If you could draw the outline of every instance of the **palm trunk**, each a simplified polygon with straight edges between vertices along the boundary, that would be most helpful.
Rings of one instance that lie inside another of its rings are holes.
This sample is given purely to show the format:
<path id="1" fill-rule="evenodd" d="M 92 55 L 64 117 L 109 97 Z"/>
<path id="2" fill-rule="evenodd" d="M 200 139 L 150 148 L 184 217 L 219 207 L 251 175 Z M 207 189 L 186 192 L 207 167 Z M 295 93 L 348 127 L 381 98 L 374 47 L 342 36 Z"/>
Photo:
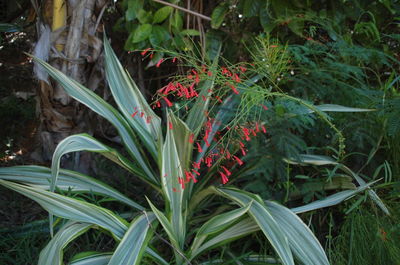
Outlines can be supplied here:
<path id="1" fill-rule="evenodd" d="M 35 49 L 35 54 L 39 57 L 46 59 L 54 66 L 80 83 L 90 88 L 95 87 L 91 82 L 99 83 L 98 75 L 93 75 L 92 69 L 96 64 L 103 43 L 96 36 L 98 24 L 98 15 L 103 13 L 107 0 L 55 0 L 51 2 L 46 0 L 43 10 L 51 10 L 47 5 L 52 4 L 52 31 L 48 40 L 40 38 Z M 64 138 L 75 133 L 92 131 L 85 121 L 88 115 L 86 109 L 68 96 L 62 87 L 49 81 L 46 75 L 40 74 L 40 70 L 36 69 L 37 75 L 40 80 L 40 87 L 38 92 L 39 102 L 39 112 L 41 123 L 40 129 L 41 157 L 45 162 L 50 160 L 56 145 Z M 78 169 L 84 172 L 88 172 L 89 158 L 86 154 L 82 154 L 80 158 L 71 160 L 75 163 L 63 166 L 70 168 Z M 44 15 L 41 23 L 45 24 L 46 16 Z M 46 42 L 51 45 L 46 50 Z M 91 75 L 97 78 L 91 79 Z"/>

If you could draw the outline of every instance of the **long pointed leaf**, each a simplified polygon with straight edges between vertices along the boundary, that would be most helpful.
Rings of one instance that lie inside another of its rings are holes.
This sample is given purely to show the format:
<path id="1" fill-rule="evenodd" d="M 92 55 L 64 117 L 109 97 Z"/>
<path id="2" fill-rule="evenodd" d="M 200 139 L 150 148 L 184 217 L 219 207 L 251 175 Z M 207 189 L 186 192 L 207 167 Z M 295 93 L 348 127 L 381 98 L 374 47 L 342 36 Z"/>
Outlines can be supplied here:
<path id="1" fill-rule="evenodd" d="M 152 110 L 146 101 L 135 83 L 124 69 L 114 53 L 106 36 L 104 36 L 105 62 L 105 67 L 107 79 L 114 98 L 120 110 L 128 122 L 145 144 L 154 158 L 157 158 L 158 150 L 158 146 L 161 146 L 162 142 L 161 120 Z M 143 119 L 138 114 L 133 118 L 130 116 L 136 111 L 144 114 Z"/>
<path id="2" fill-rule="evenodd" d="M 92 224 L 84 223 L 69 222 L 62 227 L 55 235 L 41 252 L 39 258 L 38 264 L 43 265 L 63 265 L 63 249 L 73 240 L 79 236 L 84 233 L 93 226 Z"/>
<path id="3" fill-rule="evenodd" d="M 128 230 L 125 234 L 114 253 L 109 262 L 108 265 L 135 265 L 140 264 L 143 255 L 147 247 L 147 245 L 152 233 L 152 224 L 155 219 L 155 215 L 150 212 L 146 212 L 133 220 L 130 225 Z"/>
<path id="4" fill-rule="evenodd" d="M 299 156 L 299 160 L 296 160 L 286 159 L 286 162 L 293 164 L 308 164 L 320 166 L 321 165 L 338 165 L 344 171 L 349 174 L 362 186 L 366 185 L 366 182 L 359 176 L 351 170 L 351 169 L 344 165 L 335 161 L 329 157 L 325 156 L 317 155 L 312 155 L 302 154 L 300 155 Z M 388 215 L 390 215 L 390 213 L 388 209 L 376 193 L 372 189 L 368 189 L 368 193 L 371 198 L 381 209 L 384 212 Z"/>
<path id="5" fill-rule="evenodd" d="M 78 192 L 91 192 L 103 195 L 117 200 L 141 211 L 145 209 L 143 207 L 108 185 L 100 181 L 80 173 L 63 169 L 60 169 L 57 185 L 58 189 L 66 191 L 70 190 Z M 39 166 L 16 166 L 12 167 L 0 168 L 0 179 L 21 182 L 25 184 L 31 184 L 42 189 L 50 190 L 51 174 L 51 169 Z"/>
<path id="6" fill-rule="evenodd" d="M 215 190 L 220 192 L 223 196 L 236 202 L 243 207 L 247 205 L 252 201 L 253 201 L 251 206 L 249 210 L 249 213 L 254 219 L 270 242 L 273 247 L 281 259 L 284 264 L 289 264 L 294 265 L 294 262 L 291 250 L 290 251 L 288 240 L 281 228 L 266 207 L 259 197 L 254 195 L 237 189 L 229 188 L 219 188 Z"/>
<path id="7" fill-rule="evenodd" d="M 86 254 L 82 257 L 77 258 L 70 262 L 69 265 L 107 265 L 112 255 L 112 253 L 95 253 L 93 254 Z"/>
<path id="8" fill-rule="evenodd" d="M 266 201 L 266 206 L 273 217 L 281 227 L 282 230 L 288 239 L 290 248 L 298 259 L 304 264 L 311 265 L 329 265 L 329 262 L 323 249 L 318 240 L 311 231 L 296 214 L 287 208 L 274 202 Z"/>
<path id="9" fill-rule="evenodd" d="M 25 196 L 26 196 L 40 204 L 43 208 L 53 215 L 68 219 L 97 225 L 109 231 L 117 238 L 122 238 L 126 230 L 128 229 L 126 221 L 114 214 L 110 211 L 101 207 L 82 201 L 51 192 L 45 191 L 38 188 L 23 185 L 3 180 L 0 180 L 0 184 L 8 188 L 18 192 Z"/>
<path id="10" fill-rule="evenodd" d="M 127 159 L 121 155 L 114 149 L 107 146 L 99 142 L 99 141 L 87 134 L 76 134 L 68 137 L 61 141 L 57 146 L 54 152 L 52 160 L 52 170 L 51 191 L 54 191 L 56 184 L 59 171 L 60 167 L 60 161 L 62 156 L 68 153 L 75 152 L 83 151 L 87 151 L 99 153 L 106 157 L 117 164 L 129 171 L 143 178 L 148 182 L 151 182 L 152 180 L 148 178 L 141 168 L 134 165 Z"/>
<path id="11" fill-rule="evenodd" d="M 135 135 L 129 124 L 121 114 L 96 94 L 83 86 L 74 80 L 68 77 L 63 73 L 45 62 L 35 57 L 32 57 L 35 61 L 43 67 L 56 81 L 62 85 L 65 90 L 69 95 L 106 119 L 117 129 L 129 153 L 138 163 L 143 169 L 147 176 L 156 183 L 158 183 L 153 173 L 144 159 L 143 160 L 142 154 L 137 147 L 137 142 L 135 138 Z"/>

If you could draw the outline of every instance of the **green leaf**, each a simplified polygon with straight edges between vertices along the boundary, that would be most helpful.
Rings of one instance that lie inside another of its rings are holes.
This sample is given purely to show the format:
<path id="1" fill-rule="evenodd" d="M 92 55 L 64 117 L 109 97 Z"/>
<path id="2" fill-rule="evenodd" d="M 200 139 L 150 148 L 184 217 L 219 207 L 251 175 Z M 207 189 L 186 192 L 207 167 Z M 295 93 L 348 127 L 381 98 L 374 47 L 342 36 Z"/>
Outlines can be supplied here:
<path id="1" fill-rule="evenodd" d="M 200 32 L 198 30 L 190 29 L 184 29 L 186 30 L 182 30 L 181 33 L 182 35 L 193 36 L 200 36 Z"/>
<path id="2" fill-rule="evenodd" d="M 283 206 L 271 201 L 266 201 L 266 206 L 273 217 L 281 227 L 282 230 L 288 239 L 290 248 L 298 259 L 304 264 L 311 265 L 329 265 L 329 262 L 324 250 L 315 236 L 299 217 L 290 210 Z"/>
<path id="3" fill-rule="evenodd" d="M 215 8 L 212 13 L 211 18 L 211 27 L 214 29 L 218 29 L 221 25 L 229 9 L 226 3 L 223 3 Z"/>
<path id="4" fill-rule="evenodd" d="M 135 19 L 140 10 L 144 9 L 143 8 L 144 1 L 142 0 L 131 0 L 129 1 L 128 2 L 128 7 L 126 12 L 125 15 L 127 21 L 131 21 Z"/>
<path id="5" fill-rule="evenodd" d="M 172 125 L 172 129 L 168 129 L 162 155 L 162 172 L 161 176 L 163 192 L 166 197 L 168 206 L 171 210 L 171 225 L 180 247 L 182 249 L 185 239 L 186 221 L 182 210 L 186 208 L 187 200 L 184 200 L 184 193 L 187 197 L 187 191 L 182 188 L 178 180 L 180 178 L 185 178 L 184 170 L 187 169 L 191 155 L 191 150 L 192 146 L 189 142 L 190 131 L 184 123 L 172 113 L 168 113 L 168 124 Z"/>
<path id="6" fill-rule="evenodd" d="M 152 224 L 155 219 L 155 215 L 150 212 L 144 212 L 143 214 L 135 218 L 131 223 L 128 230 L 125 234 L 114 253 L 109 262 L 108 265 L 134 265 L 141 264 L 141 260 L 151 236 L 154 229 Z"/>
<path id="7" fill-rule="evenodd" d="M 83 252 L 76 255 L 69 264 L 70 265 L 107 265 L 112 255 L 112 253 L 107 253 L 87 252 Z"/>
<path id="8" fill-rule="evenodd" d="M 151 36 L 149 38 L 150 42 L 153 47 L 157 47 L 161 46 L 162 43 L 171 39 L 172 38 L 170 34 L 166 28 L 162 26 L 158 25 L 153 25 L 153 28 Z"/>
<path id="9" fill-rule="evenodd" d="M 79 200 L 51 192 L 45 191 L 38 188 L 23 185 L 3 180 L 0 180 L 0 184 L 21 194 L 37 202 L 46 210 L 53 215 L 72 220 L 97 225 L 111 232 L 117 239 L 121 239 L 128 228 L 126 221 L 121 218 L 110 211 L 101 207 Z"/>
<path id="10" fill-rule="evenodd" d="M 21 29 L 18 25 L 7 23 L 0 23 L 0 32 L 16 32 L 21 31 Z"/>
<path id="11" fill-rule="evenodd" d="M 173 9 L 173 8 L 169 6 L 165 6 L 156 11 L 153 17 L 153 22 L 154 24 L 162 22 L 169 16 Z"/>
<path id="12" fill-rule="evenodd" d="M 148 12 L 143 9 L 140 9 L 137 14 L 137 18 L 141 24 L 147 24 L 151 23 L 152 19 L 152 13 L 153 12 L 149 11 Z"/>
<path id="13" fill-rule="evenodd" d="M 215 81 L 216 76 L 217 75 L 213 74 L 210 79 L 205 80 L 199 83 L 199 92 L 200 90 L 199 96 L 196 100 L 195 104 L 193 106 L 189 111 L 188 115 L 186 119 L 186 123 L 189 129 L 193 132 L 196 137 L 201 129 L 206 119 L 206 117 L 204 113 L 208 108 L 210 101 L 211 93 L 208 91 L 212 91 Z M 218 66 L 219 56 L 221 50 L 221 46 L 220 46 L 215 57 L 211 67 L 209 70 L 212 72 L 216 72 L 217 66 Z M 204 102 L 203 97 L 207 98 Z"/>
<path id="14" fill-rule="evenodd" d="M 70 136 L 61 141 L 57 146 L 54 152 L 52 160 L 52 177 L 50 189 L 52 191 L 54 191 L 56 184 L 60 166 L 61 157 L 67 153 L 83 151 L 87 151 L 99 153 L 122 167 L 127 170 L 135 174 L 145 178 L 146 176 L 141 168 L 139 168 L 131 163 L 130 161 L 121 155 L 114 149 L 107 146 L 99 142 L 94 138 L 87 134 L 79 134 Z"/>
<path id="15" fill-rule="evenodd" d="M 222 245 L 226 245 L 228 243 L 255 232 L 260 230 L 259 225 L 251 218 L 245 218 L 237 223 L 208 240 L 204 242 L 201 246 L 195 249 L 191 252 L 190 261 L 200 254 L 207 250 L 209 250 Z"/>
<path id="16" fill-rule="evenodd" d="M 270 213 L 265 205 L 259 197 L 252 194 L 237 189 L 229 188 L 217 188 L 216 190 L 225 197 L 234 201 L 244 208 L 247 205 L 252 202 L 249 213 L 253 218 L 268 239 L 271 244 L 285 265 L 288 264 L 294 265 L 294 262 L 291 250 L 290 251 L 288 240 L 282 229 Z"/>
<path id="17" fill-rule="evenodd" d="M 148 179 L 152 181 L 153 184 L 157 184 L 158 182 L 146 162 L 143 158 L 141 152 L 137 149 L 137 144 L 133 130 L 130 127 L 128 123 L 119 112 L 97 95 L 74 80 L 67 77 L 65 74 L 51 66 L 45 62 L 37 58 L 33 57 L 34 61 L 40 64 L 56 81 L 62 85 L 65 90 L 69 95 L 106 119 L 117 129 L 126 147 L 128 152 L 139 164 L 143 169 L 146 174 Z"/>
<path id="18" fill-rule="evenodd" d="M 183 27 L 183 21 L 182 17 L 178 11 L 175 11 L 171 21 L 172 28 L 173 26 L 178 32 L 182 31 Z"/>
<path id="19" fill-rule="evenodd" d="M 323 165 L 332 165 L 339 166 L 342 170 L 350 175 L 358 182 L 361 187 L 367 184 L 358 174 L 354 173 L 351 169 L 344 165 L 335 161 L 329 157 L 325 156 L 317 155 L 299 154 L 298 156 L 299 160 L 290 159 L 286 159 L 285 161 L 292 164 L 305 164 L 318 165 L 316 166 Z M 390 215 L 390 213 L 388 209 L 376 193 L 372 189 L 368 189 L 368 193 L 371 198 L 381 209 L 385 214 Z"/>
<path id="20" fill-rule="evenodd" d="M 139 26 L 135 31 L 133 35 L 132 41 L 133 43 L 137 43 L 146 40 L 151 35 L 152 31 L 152 25 L 150 24 L 141 24 L 143 25 L 139 25 Z"/>
<path id="21" fill-rule="evenodd" d="M 244 1 L 243 12 L 243 16 L 246 17 L 250 17 L 257 16 L 261 7 L 261 2 L 258 0 L 246 0 Z"/>
<path id="22" fill-rule="evenodd" d="M 181 251 L 177 237 L 171 224 L 165 215 L 154 206 L 148 198 L 146 198 L 154 214 L 155 215 L 162 226 L 164 230 L 167 234 L 169 238 L 170 241 L 174 247 Z"/>
<path id="23" fill-rule="evenodd" d="M 218 215 L 212 218 L 208 221 L 202 226 L 200 228 L 197 232 L 191 247 L 191 253 L 195 253 L 202 243 L 206 240 L 208 236 L 212 234 L 216 234 L 222 232 L 226 230 L 235 223 L 239 221 L 244 214 L 247 213 L 251 205 L 250 203 L 248 206 L 237 209 Z"/>
<path id="24" fill-rule="evenodd" d="M 276 24 L 269 15 L 269 13 L 267 7 L 261 7 L 259 11 L 259 17 L 260 23 L 264 30 L 264 32 L 269 33 L 275 28 Z"/>
<path id="25" fill-rule="evenodd" d="M 155 160 L 158 156 L 158 147 L 162 145 L 162 139 L 161 120 L 153 111 L 141 93 L 135 82 L 133 81 L 128 72 L 124 70 L 116 55 L 113 51 L 106 37 L 104 38 L 105 60 L 105 65 L 107 80 L 114 98 L 120 110 L 129 124 L 135 131 L 152 155 Z M 138 112 L 133 118 L 132 115 L 137 111 Z M 143 118 L 141 117 L 140 113 L 143 113 Z"/>
<path id="26" fill-rule="evenodd" d="M 92 192 L 113 198 L 134 208 L 142 211 L 144 208 L 119 192 L 106 184 L 93 178 L 77 172 L 61 169 L 59 172 L 57 183 L 57 188 L 61 190 L 68 191 L 70 190 L 76 192 Z M 10 167 L 0 168 L 0 179 L 21 182 L 25 184 L 30 184 L 42 189 L 50 190 L 51 174 L 51 169 L 49 168 L 38 166 L 16 166 Z"/>
<path id="27" fill-rule="evenodd" d="M 63 265 L 63 249 L 72 241 L 79 236 L 84 233 L 93 226 L 92 224 L 84 223 L 69 222 L 63 226 L 55 235 L 41 252 L 39 258 L 38 264 L 45 265 Z"/>

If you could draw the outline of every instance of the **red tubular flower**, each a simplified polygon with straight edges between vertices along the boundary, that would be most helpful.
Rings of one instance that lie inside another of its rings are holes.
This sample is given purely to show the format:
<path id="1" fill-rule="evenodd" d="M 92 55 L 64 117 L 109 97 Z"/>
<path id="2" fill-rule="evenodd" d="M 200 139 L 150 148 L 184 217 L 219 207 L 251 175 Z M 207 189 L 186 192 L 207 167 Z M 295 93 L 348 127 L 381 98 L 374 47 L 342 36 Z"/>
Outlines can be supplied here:
<path id="1" fill-rule="evenodd" d="M 208 70 L 207 75 L 211 77 L 212 76 L 212 72 L 210 70 L 209 72 Z"/>
<path id="2" fill-rule="evenodd" d="M 176 62 L 177 58 L 178 57 L 174 57 L 172 61 L 174 64 Z"/>
<path id="3" fill-rule="evenodd" d="M 247 128 L 243 128 L 242 130 L 245 136 L 246 141 L 250 141 L 249 134 L 250 136 L 249 130 Z"/>
<path id="4" fill-rule="evenodd" d="M 163 97 L 164 100 L 168 106 L 168 107 L 172 107 L 173 105 L 169 100 L 167 97 Z"/>
<path id="5" fill-rule="evenodd" d="M 236 86 L 234 86 L 228 82 L 224 83 L 229 86 L 235 94 L 239 94 L 239 91 L 234 87 Z"/>
<path id="6" fill-rule="evenodd" d="M 200 169 L 200 166 L 201 162 L 193 162 L 193 167 L 197 169 Z"/>
<path id="7" fill-rule="evenodd" d="M 279 46 L 277 45 L 270 45 L 271 48 L 277 48 Z"/>
<path id="8" fill-rule="evenodd" d="M 262 129 L 263 133 L 267 133 L 266 128 L 265 129 L 264 125 L 262 125 Z"/>
<path id="9" fill-rule="evenodd" d="M 264 110 L 268 110 L 268 107 L 262 104 L 260 105 L 262 106 Z"/>
<path id="10" fill-rule="evenodd" d="M 241 81 L 240 77 L 235 73 L 233 76 L 234 81 L 238 83 L 242 82 Z"/>
<path id="11" fill-rule="evenodd" d="M 160 67 L 161 63 L 165 60 L 162 58 L 157 62 L 156 66 L 157 68 Z"/>
<path id="12" fill-rule="evenodd" d="M 218 102 L 223 103 L 220 97 L 219 96 L 215 96 L 215 98 L 216 98 Z"/>
<path id="13" fill-rule="evenodd" d="M 239 165 L 239 166 L 243 165 L 243 161 L 239 158 L 237 156 L 233 156 L 233 157 L 237 162 Z"/>
<path id="14" fill-rule="evenodd" d="M 226 175 L 229 176 L 231 175 L 231 172 L 224 166 L 221 167 L 224 169 Z"/>
<path id="15" fill-rule="evenodd" d="M 191 170 L 197 175 L 200 176 L 200 173 L 194 169 Z"/>
<path id="16" fill-rule="evenodd" d="M 260 131 L 259 128 L 258 122 L 256 122 L 256 128 L 255 132 L 259 132 Z"/>
<path id="17" fill-rule="evenodd" d="M 149 115 L 146 119 L 146 123 L 148 123 L 148 125 L 151 121 L 152 117 L 150 116 Z"/>
<path id="18" fill-rule="evenodd" d="M 173 129 L 173 125 L 172 122 L 167 123 L 169 124 L 169 129 L 172 130 Z"/>
<path id="19" fill-rule="evenodd" d="M 206 101 L 207 100 L 205 96 L 203 94 L 202 97 L 203 101 Z"/>
<path id="20" fill-rule="evenodd" d="M 247 71 L 247 69 L 245 67 L 241 66 L 239 66 L 240 71 L 243 73 Z"/>
<path id="21" fill-rule="evenodd" d="M 144 113 L 142 111 L 140 114 L 141 119 L 142 118 L 144 117 Z"/>
<path id="22" fill-rule="evenodd" d="M 199 143 L 197 142 L 196 143 L 199 154 L 200 153 L 204 152 L 203 151 Z"/>
<path id="23" fill-rule="evenodd" d="M 177 192 L 176 188 L 171 189 L 174 191 L 172 192 Z"/>
<path id="24" fill-rule="evenodd" d="M 152 48 L 147 48 L 141 52 L 141 55 L 143 56 L 147 55 L 145 54 Z"/>
<path id="25" fill-rule="evenodd" d="M 137 115 L 138 111 L 136 111 L 130 116 L 135 117 Z"/>
<path id="26" fill-rule="evenodd" d="M 229 159 L 231 158 L 231 155 L 229 151 L 227 149 L 226 152 L 226 158 Z"/>
<path id="27" fill-rule="evenodd" d="M 207 69 L 205 65 L 202 65 L 201 69 L 202 67 L 202 71 L 204 74 L 207 70 Z"/>
<path id="28" fill-rule="evenodd" d="M 192 132 L 189 136 L 189 143 L 193 143 L 194 142 L 194 138 L 193 140 L 194 137 L 194 135 Z"/>
<path id="29" fill-rule="evenodd" d="M 241 148 L 242 155 L 245 156 L 246 154 L 246 150 L 245 152 L 244 148 Z"/>
<path id="30" fill-rule="evenodd" d="M 219 172 L 221 176 L 221 178 L 222 184 L 226 184 L 229 180 L 225 174 L 221 172 Z"/>
<path id="31" fill-rule="evenodd" d="M 207 167 L 211 167 L 212 165 L 212 161 L 213 163 L 212 158 L 213 157 L 208 156 L 207 158 L 206 156 L 205 162 L 207 166 Z"/>

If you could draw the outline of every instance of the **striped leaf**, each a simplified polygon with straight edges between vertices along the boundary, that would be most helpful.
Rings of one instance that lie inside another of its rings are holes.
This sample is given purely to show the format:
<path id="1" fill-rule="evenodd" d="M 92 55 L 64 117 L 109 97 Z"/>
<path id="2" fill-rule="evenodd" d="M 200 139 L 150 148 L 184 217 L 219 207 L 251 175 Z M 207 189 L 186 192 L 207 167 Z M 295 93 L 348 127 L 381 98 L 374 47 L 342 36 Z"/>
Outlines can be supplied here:
<path id="1" fill-rule="evenodd" d="M 168 114 L 168 123 L 172 125 L 172 129 L 168 129 L 162 155 L 162 183 L 163 193 L 167 201 L 167 206 L 171 211 L 171 218 L 170 222 L 175 235 L 179 243 L 180 248 L 182 248 L 185 240 L 186 223 L 183 211 L 186 207 L 187 202 L 184 198 L 185 194 L 187 194 L 186 190 L 182 188 L 179 182 L 179 177 L 183 182 L 185 179 L 184 171 L 189 162 L 191 145 L 188 140 L 189 140 L 190 131 L 185 124 L 171 113 Z"/>
<path id="2" fill-rule="evenodd" d="M 283 231 L 281 227 L 276 221 L 260 198 L 253 194 L 242 191 L 237 189 L 229 188 L 217 188 L 216 190 L 220 192 L 223 196 L 234 201 L 244 208 L 247 205 L 252 202 L 249 213 L 253 218 L 268 239 L 275 250 L 285 265 L 288 264 L 294 265 L 294 262 L 291 250 L 290 249 L 287 237 Z"/>
<path id="3" fill-rule="evenodd" d="M 267 208 L 272 216 L 281 228 L 281 229 L 288 239 L 290 247 L 297 259 L 301 261 L 303 264 L 312 265 L 329 265 L 329 262 L 324 250 L 317 239 L 312 232 L 297 215 L 287 208 L 274 202 L 268 201 L 266 203 Z"/>
<path id="4" fill-rule="evenodd" d="M 131 223 L 128 230 L 125 234 L 111 258 L 108 265 L 135 265 L 140 264 L 144 253 L 147 247 L 148 242 L 151 238 L 153 229 L 152 224 L 155 219 L 155 215 L 150 212 L 144 212 L 143 214 L 135 218 Z"/>
<path id="5" fill-rule="evenodd" d="M 41 252 L 39 258 L 38 264 L 43 265 L 63 265 L 63 249 L 72 241 L 79 236 L 84 233 L 93 226 L 92 224 L 84 223 L 68 222 L 60 229 Z"/>
<path id="6" fill-rule="evenodd" d="M 144 208 L 113 188 L 102 182 L 78 172 L 61 169 L 59 172 L 57 183 L 57 188 L 61 190 L 68 191 L 70 190 L 76 192 L 91 192 L 107 196 L 141 211 L 145 209 Z M 50 168 L 38 166 L 16 166 L 12 167 L 0 168 L 0 179 L 21 182 L 25 184 L 30 184 L 42 189 L 50 190 L 51 172 Z"/>
<path id="7" fill-rule="evenodd" d="M 83 151 L 87 151 L 99 153 L 132 173 L 141 177 L 146 181 L 151 183 L 152 180 L 147 178 L 145 174 L 141 168 L 134 165 L 127 159 L 121 155 L 116 150 L 105 145 L 99 142 L 99 141 L 87 134 L 76 134 L 68 137 L 61 141 L 57 146 L 54 152 L 52 160 L 52 170 L 51 191 L 54 191 L 60 167 L 61 157 L 67 153 Z"/>
<path id="8" fill-rule="evenodd" d="M 200 228 L 197 232 L 191 247 L 191 253 L 195 253 L 202 243 L 206 240 L 209 235 L 217 234 L 224 231 L 235 223 L 239 221 L 243 215 L 247 213 L 251 205 L 251 202 L 248 206 L 230 211 L 216 216 L 212 218 L 208 221 L 202 226 Z"/>
<path id="9" fill-rule="evenodd" d="M 110 122 L 118 131 L 126 147 L 128 152 L 140 166 L 146 174 L 148 178 L 157 184 L 157 181 L 153 173 L 143 157 L 141 152 L 137 146 L 138 142 L 134 132 L 124 117 L 109 104 L 100 97 L 74 80 L 68 77 L 63 73 L 40 59 L 32 56 L 33 60 L 43 67 L 48 73 L 51 76 L 61 85 L 70 96 L 88 107 L 95 112 Z"/>
<path id="10" fill-rule="evenodd" d="M 250 234 L 260 230 L 259 225 L 251 218 L 246 218 L 228 228 L 220 233 L 218 233 L 213 237 L 204 242 L 201 246 L 195 249 L 191 252 L 190 261 L 202 253 L 206 251 L 228 243 Z"/>
<path id="11" fill-rule="evenodd" d="M 27 186 L 3 180 L 0 180 L 0 184 L 21 194 L 35 201 L 51 214 L 67 219 L 97 225 L 111 232 L 117 239 L 121 239 L 128 228 L 126 221 L 108 210 L 98 206 L 79 200 L 51 192 L 42 190 L 33 186 Z"/>
<path id="12" fill-rule="evenodd" d="M 204 112 L 208 109 L 210 101 L 211 92 L 208 92 L 213 88 L 216 76 L 214 73 L 209 80 L 205 80 L 200 83 L 200 91 L 199 96 L 196 100 L 195 104 L 191 108 L 189 111 L 186 121 L 185 121 L 189 129 L 194 132 L 196 137 L 200 131 L 202 126 L 206 119 Z M 218 46 L 217 52 L 211 67 L 210 71 L 215 73 L 218 65 L 219 55 L 221 51 L 221 45 Z M 203 97 L 207 98 L 204 102 Z"/>
<path id="13" fill-rule="evenodd" d="M 305 205 L 294 208 L 290 210 L 297 214 L 327 207 L 335 205 L 340 203 L 343 201 L 348 199 L 352 197 L 358 193 L 363 191 L 375 182 L 364 185 L 357 187 L 357 189 L 353 190 L 347 190 L 335 193 L 335 194 L 328 196 L 323 199 L 315 201 Z"/>
<path id="14" fill-rule="evenodd" d="M 71 265 L 106 265 L 108 264 L 110 259 L 111 259 L 112 253 L 96 253 L 91 252 L 87 253 L 80 253 L 68 264 Z"/>
<path id="15" fill-rule="evenodd" d="M 114 98 L 122 114 L 146 146 L 155 159 L 157 159 L 159 146 L 162 146 L 162 139 L 161 120 L 152 110 L 148 104 L 135 83 L 131 78 L 128 72 L 124 70 L 121 64 L 112 49 L 106 35 L 104 35 L 105 65 L 105 69 L 107 80 Z M 131 115 L 137 111 L 138 114 L 133 117 Z M 141 117 L 140 113 L 144 113 L 143 118 Z"/>
<path id="16" fill-rule="evenodd" d="M 164 230 L 167 234 L 172 245 L 176 248 L 180 250 L 179 241 L 178 243 L 177 237 L 174 231 L 170 222 L 165 215 L 154 206 L 148 198 L 147 199 L 147 200 L 154 214 L 155 215 L 162 226 Z"/>
<path id="17" fill-rule="evenodd" d="M 323 165 L 332 165 L 339 166 L 342 170 L 350 175 L 358 182 L 360 186 L 365 186 L 366 182 L 359 176 L 349 168 L 342 164 L 335 161 L 329 157 L 325 156 L 317 155 L 299 154 L 299 160 L 293 160 L 287 159 L 286 162 L 293 164 L 309 164 L 318 166 Z M 368 189 L 369 196 L 381 209 L 385 214 L 390 215 L 389 210 L 376 193 L 372 189 Z"/>

